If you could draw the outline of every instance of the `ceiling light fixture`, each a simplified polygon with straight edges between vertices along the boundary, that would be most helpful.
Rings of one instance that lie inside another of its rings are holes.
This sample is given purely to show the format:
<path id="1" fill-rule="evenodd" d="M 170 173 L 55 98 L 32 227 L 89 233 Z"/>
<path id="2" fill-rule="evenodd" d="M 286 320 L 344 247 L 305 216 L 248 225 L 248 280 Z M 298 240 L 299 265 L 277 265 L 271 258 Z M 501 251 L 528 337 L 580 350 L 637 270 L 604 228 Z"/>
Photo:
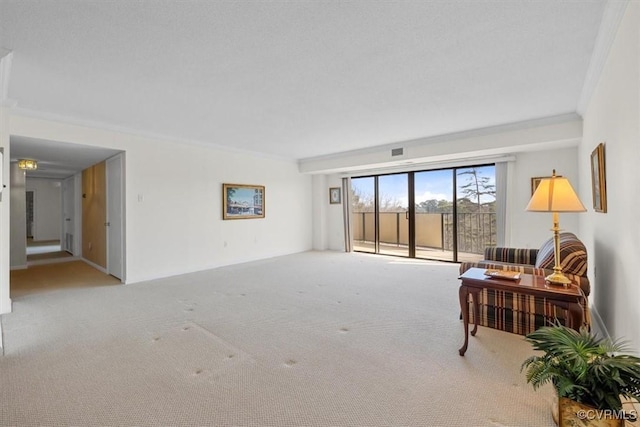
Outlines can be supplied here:
<path id="1" fill-rule="evenodd" d="M 18 165 L 19 169 L 26 170 L 36 170 L 38 166 L 37 167 L 37 162 L 36 160 L 28 159 L 19 159 L 18 161 Z"/>

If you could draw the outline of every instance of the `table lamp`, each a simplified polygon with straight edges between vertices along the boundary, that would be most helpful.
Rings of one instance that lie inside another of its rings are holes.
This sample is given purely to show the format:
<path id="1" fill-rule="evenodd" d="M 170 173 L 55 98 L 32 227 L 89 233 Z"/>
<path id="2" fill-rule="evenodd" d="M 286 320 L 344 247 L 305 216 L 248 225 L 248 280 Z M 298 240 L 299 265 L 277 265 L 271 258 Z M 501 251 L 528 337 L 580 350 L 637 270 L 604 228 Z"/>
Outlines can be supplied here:
<path id="1" fill-rule="evenodd" d="M 559 212 L 584 212 L 586 209 L 577 196 L 568 179 L 556 176 L 554 169 L 551 177 L 542 179 L 527 205 L 526 210 L 536 212 L 551 212 L 553 215 L 553 226 L 552 230 L 554 234 L 554 272 L 545 278 L 548 283 L 567 287 L 572 281 L 562 273 L 560 258 L 559 221 Z"/>

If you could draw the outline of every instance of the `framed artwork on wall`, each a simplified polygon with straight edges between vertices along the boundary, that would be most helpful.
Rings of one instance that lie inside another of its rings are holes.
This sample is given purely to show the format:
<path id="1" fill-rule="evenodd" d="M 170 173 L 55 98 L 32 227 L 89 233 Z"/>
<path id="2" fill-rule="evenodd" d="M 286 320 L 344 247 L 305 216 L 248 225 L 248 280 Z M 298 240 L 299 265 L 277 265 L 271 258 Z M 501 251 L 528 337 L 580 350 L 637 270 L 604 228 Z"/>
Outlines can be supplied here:
<path id="1" fill-rule="evenodd" d="M 329 189 L 329 198 L 330 204 L 340 204 L 341 202 L 341 189 L 338 187 L 334 187 Z"/>
<path id="2" fill-rule="evenodd" d="M 223 183 L 223 220 L 240 219 L 252 219 L 265 217 L 265 187 L 258 185 L 230 184 Z"/>
<path id="3" fill-rule="evenodd" d="M 593 207 L 596 212 L 607 213 L 606 187 L 605 158 L 604 143 L 600 143 L 593 151 L 591 154 L 591 167 L 592 187 Z"/>
<path id="4" fill-rule="evenodd" d="M 532 196 L 540 183 L 542 179 L 549 179 L 553 177 L 549 176 L 544 176 L 542 177 L 532 177 L 531 180 L 531 194 Z M 561 177 L 561 175 L 556 175 L 556 177 Z"/>

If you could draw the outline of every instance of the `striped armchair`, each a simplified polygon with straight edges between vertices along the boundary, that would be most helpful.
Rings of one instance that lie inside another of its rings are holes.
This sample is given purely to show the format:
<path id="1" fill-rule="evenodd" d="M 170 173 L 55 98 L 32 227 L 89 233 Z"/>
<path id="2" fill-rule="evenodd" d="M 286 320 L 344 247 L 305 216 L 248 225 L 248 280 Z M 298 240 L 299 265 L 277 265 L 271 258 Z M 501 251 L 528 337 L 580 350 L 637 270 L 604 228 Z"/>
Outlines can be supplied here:
<path id="1" fill-rule="evenodd" d="M 568 317 L 565 311 L 549 303 L 543 298 L 536 297 L 509 292 L 485 290 L 481 294 L 479 303 L 480 309 L 478 323 L 477 324 L 523 335 L 527 334 L 557 318 L 562 324 L 566 324 Z M 545 276 L 553 272 L 553 267 L 555 262 L 553 237 L 544 243 L 540 249 L 532 249 L 489 247 L 485 249 L 483 260 L 478 262 L 463 262 L 460 266 L 460 274 L 473 267 L 514 271 Z M 563 273 L 579 286 L 584 296 L 583 303 L 586 324 L 590 325 L 588 298 L 590 291 L 590 285 L 587 275 L 587 254 L 585 246 L 573 233 L 565 232 L 560 234 L 560 256 Z M 474 314 L 470 310 L 471 320 Z"/>

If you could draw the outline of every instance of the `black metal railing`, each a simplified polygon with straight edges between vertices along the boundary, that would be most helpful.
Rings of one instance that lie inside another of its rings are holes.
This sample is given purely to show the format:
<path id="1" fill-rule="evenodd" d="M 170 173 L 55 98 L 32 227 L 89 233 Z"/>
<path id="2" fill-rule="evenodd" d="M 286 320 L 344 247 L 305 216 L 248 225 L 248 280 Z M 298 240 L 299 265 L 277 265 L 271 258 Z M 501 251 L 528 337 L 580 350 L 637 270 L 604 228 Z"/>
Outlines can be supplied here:
<path id="1" fill-rule="evenodd" d="M 486 246 L 496 246 L 496 213 L 457 213 L 458 252 L 482 254 Z M 432 213 L 416 212 L 416 246 L 452 251 L 454 247 L 453 243 L 454 235 L 454 218 L 453 213 Z M 379 212 L 379 243 L 401 246 L 408 245 L 408 216 L 406 211 L 399 212 Z M 375 239 L 374 212 L 355 212 L 352 223 L 354 241 L 371 242 Z"/>

